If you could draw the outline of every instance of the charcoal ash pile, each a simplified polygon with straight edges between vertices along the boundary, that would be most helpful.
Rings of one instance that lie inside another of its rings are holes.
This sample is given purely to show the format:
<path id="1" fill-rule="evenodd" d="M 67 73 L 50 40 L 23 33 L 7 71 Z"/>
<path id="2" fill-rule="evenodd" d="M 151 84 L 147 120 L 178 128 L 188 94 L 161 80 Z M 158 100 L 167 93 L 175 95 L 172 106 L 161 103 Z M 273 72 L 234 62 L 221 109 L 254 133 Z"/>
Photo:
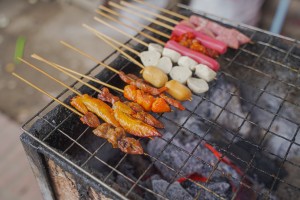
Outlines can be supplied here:
<path id="1" fill-rule="evenodd" d="M 243 179 L 244 184 L 250 187 L 259 189 L 261 191 L 254 191 L 239 184 L 242 175 L 237 168 L 231 166 L 221 161 L 217 166 L 217 170 L 213 171 L 213 166 L 218 163 L 218 159 L 214 153 L 206 147 L 204 142 L 202 142 L 197 146 L 200 139 L 190 135 L 187 139 L 186 135 L 182 134 L 182 137 L 176 137 L 172 139 L 172 135 L 171 133 L 167 133 L 162 137 L 165 139 L 157 138 L 149 142 L 147 148 L 149 154 L 154 157 L 159 157 L 159 161 L 154 162 L 156 169 L 160 172 L 159 175 L 155 175 L 151 178 L 153 190 L 159 194 L 168 198 L 169 199 L 195 199 L 200 193 L 201 195 L 200 199 L 218 199 L 221 197 L 225 199 L 230 199 L 232 196 L 236 188 L 241 187 L 237 195 L 241 199 L 253 199 L 260 198 L 258 194 L 262 195 L 266 189 L 251 179 Z M 166 166 L 166 165 L 175 170 L 181 172 L 177 174 Z M 194 175 L 197 174 L 199 178 L 195 179 L 190 175 Z M 171 138 L 172 140 L 170 144 L 167 143 Z M 182 177 L 187 177 L 183 182 Z M 190 157 L 188 152 L 193 153 Z M 211 177 L 206 183 L 206 181 L 209 176 Z M 162 150 L 162 155 L 158 155 Z M 199 180 L 200 176 L 204 180 Z M 273 195 L 271 199 L 276 199 Z"/>

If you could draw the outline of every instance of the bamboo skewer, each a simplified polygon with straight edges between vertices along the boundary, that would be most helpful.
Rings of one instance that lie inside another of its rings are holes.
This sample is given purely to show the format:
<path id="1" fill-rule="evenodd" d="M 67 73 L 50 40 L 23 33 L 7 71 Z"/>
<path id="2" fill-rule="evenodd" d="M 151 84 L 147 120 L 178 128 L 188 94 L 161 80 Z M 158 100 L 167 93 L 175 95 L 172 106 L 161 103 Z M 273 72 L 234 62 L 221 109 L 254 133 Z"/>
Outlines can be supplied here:
<path id="1" fill-rule="evenodd" d="M 138 21 L 134 20 L 133 19 L 114 11 L 114 10 L 108 8 L 102 5 L 100 5 L 99 8 L 100 9 L 105 11 L 118 17 L 120 17 L 129 21 L 130 22 L 131 22 L 141 27 L 150 31 L 152 31 L 152 32 L 167 38 L 170 36 L 166 34 L 151 27 L 147 26 L 143 24 Z"/>
<path id="2" fill-rule="evenodd" d="M 21 58 L 18 58 L 20 61 L 27 65 L 43 74 L 49 78 L 57 82 L 70 90 L 76 94 L 80 96 L 82 95 L 81 93 L 77 91 L 73 88 L 67 85 L 61 81 L 55 78 L 44 71 L 42 70 L 30 63 Z"/>
<path id="3" fill-rule="evenodd" d="M 102 37 L 106 38 L 107 40 L 112 41 L 118 45 L 119 45 L 124 48 L 128 50 L 137 55 L 139 55 L 139 52 L 118 41 L 117 41 L 106 35 L 91 27 L 85 24 L 83 24 L 83 27 L 87 28 L 90 32 L 94 33 L 96 36 L 97 37 L 101 39 L 102 39 Z M 129 37 L 131 38 L 134 36 Z"/>
<path id="4" fill-rule="evenodd" d="M 94 21 L 95 20 L 111 28 L 112 29 L 125 35 L 128 37 L 132 37 L 131 35 L 120 29 L 119 29 L 112 25 L 97 17 L 94 17 Z M 138 42 L 139 42 L 145 46 L 147 46 L 147 44 L 141 40 L 138 39 L 133 37 L 133 40 L 137 41 Z"/>
<path id="5" fill-rule="evenodd" d="M 116 87 L 106 83 L 99 80 L 86 75 L 84 75 L 80 73 L 62 66 L 55 63 L 49 61 L 35 54 L 33 54 L 32 57 L 38 60 L 48 64 L 49 65 L 64 73 L 73 78 L 79 82 L 89 87 L 99 93 L 102 91 L 88 83 L 85 82 L 73 75 L 68 72 L 70 72 L 79 76 L 81 76 L 92 81 L 100 84 L 105 86 L 123 93 L 125 91 Z"/>
<path id="6" fill-rule="evenodd" d="M 120 46 L 125 48 L 133 53 L 138 56 L 140 55 L 140 53 L 132 48 L 114 39 L 106 35 L 91 27 L 85 24 L 83 26 L 92 32 L 99 38 L 102 40 L 103 37 L 108 40 L 119 45 L 120 45 Z"/>
<path id="7" fill-rule="evenodd" d="M 69 48 L 88 58 L 96 63 L 97 63 L 103 66 L 116 73 L 119 74 L 119 71 L 108 65 L 104 63 L 92 56 L 86 53 L 63 41 L 60 41 L 60 43 Z"/>
<path id="8" fill-rule="evenodd" d="M 11 74 L 16 77 L 32 87 L 42 93 L 49 97 L 53 100 L 57 102 L 65 107 L 71 111 L 75 113 L 81 117 L 83 117 L 83 114 L 82 114 L 75 109 L 66 104 L 58 99 L 54 97 L 50 94 L 38 87 L 32 83 L 25 79 L 16 73 L 14 72 Z"/>
<path id="9" fill-rule="evenodd" d="M 113 21 L 119 23 L 117 24 L 121 24 L 121 25 L 133 30 L 147 38 L 153 41 L 162 45 L 164 45 L 164 42 L 150 35 L 145 33 L 134 27 L 114 18 L 102 12 L 97 10 L 96 12 L 101 15 Z"/>
<path id="10" fill-rule="evenodd" d="M 132 62 L 138 66 L 143 69 L 144 67 L 141 63 L 136 60 L 128 54 L 124 52 L 124 51 L 120 49 L 109 41 L 104 37 L 103 37 L 100 35 L 98 35 L 104 42 L 108 44 L 120 53 L 126 57 Z M 88 25 L 84 26 L 85 27 Z M 95 34 L 94 31 L 93 33 Z"/>
<path id="11" fill-rule="evenodd" d="M 126 8 L 126 7 L 120 5 L 116 3 L 110 1 L 109 4 L 111 6 L 127 12 L 139 17 L 143 19 L 145 19 L 153 23 L 161 26 L 172 31 L 175 28 L 162 22 L 149 17 L 147 17 L 143 15 Z"/>
<path id="12" fill-rule="evenodd" d="M 147 2 L 139 0 L 133 0 L 136 2 L 141 4 L 146 5 L 150 7 L 160 11 L 168 14 L 179 18 L 185 20 L 189 19 L 189 18 L 185 16 L 180 14 L 173 11 L 171 11 L 167 9 L 159 7 Z"/>
<path id="13" fill-rule="evenodd" d="M 138 51 L 133 52 L 132 49 L 128 49 L 128 47 L 127 46 L 117 41 L 113 41 L 116 43 L 120 45 L 121 46 L 125 47 L 126 49 L 126 46 L 128 50 L 129 50 L 136 54 L 135 52 L 136 52 Z M 102 33 L 98 32 L 100 34 L 106 38 L 110 40 L 114 40 L 113 39 L 107 36 Z M 164 46 L 166 43 L 161 40 L 157 39 L 155 40 L 159 41 L 160 44 Z M 118 21 L 119 21 L 121 20 L 115 19 L 113 20 Z M 167 37 L 170 38 L 170 36 Z M 140 53 L 137 54 L 138 55 Z"/>
<path id="14" fill-rule="evenodd" d="M 150 15 L 154 16 L 158 18 L 169 22 L 176 25 L 177 23 L 178 25 L 179 21 L 177 21 L 168 17 L 156 13 L 145 9 L 141 7 L 133 5 L 133 4 L 126 2 L 122 0 L 120 3 L 122 5 L 124 5 L 133 9 L 140 12 L 141 11 Z"/>

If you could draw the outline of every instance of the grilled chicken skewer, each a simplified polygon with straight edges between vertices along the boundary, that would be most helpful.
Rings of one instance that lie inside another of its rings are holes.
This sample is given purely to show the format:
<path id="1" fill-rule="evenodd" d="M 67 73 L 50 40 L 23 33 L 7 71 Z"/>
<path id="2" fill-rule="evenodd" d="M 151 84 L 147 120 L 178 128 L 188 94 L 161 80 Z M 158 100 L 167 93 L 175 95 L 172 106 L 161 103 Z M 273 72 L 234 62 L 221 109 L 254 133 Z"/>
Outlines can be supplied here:
<path id="1" fill-rule="evenodd" d="M 90 59 L 95 62 L 102 65 L 107 68 L 116 73 L 119 74 L 120 78 L 126 83 L 130 85 L 136 86 L 138 88 L 147 93 L 158 95 L 159 94 L 161 98 L 165 99 L 169 104 L 180 110 L 185 110 L 185 109 L 181 103 L 177 101 L 162 94 L 163 89 L 164 90 L 168 88 L 164 87 L 163 87 L 159 89 L 151 87 L 141 79 L 136 76 L 132 74 L 127 74 L 127 75 L 123 72 L 115 69 L 98 60 L 92 56 L 82 51 L 67 43 L 63 41 L 61 41 L 62 44 L 67 47 Z M 124 44 L 119 43 L 122 45 Z M 123 92 L 124 94 L 124 91 L 120 91 Z M 79 75 L 82 76 L 82 74 Z"/>
<path id="2" fill-rule="evenodd" d="M 126 57 L 135 64 L 142 68 L 143 78 L 148 82 L 155 86 L 163 86 L 163 85 L 168 88 L 167 93 L 168 93 L 173 97 L 178 100 L 183 101 L 187 100 L 191 100 L 191 96 L 192 94 L 190 90 L 185 86 L 177 81 L 174 80 L 168 81 L 167 75 L 156 67 L 148 66 L 150 67 L 145 67 L 140 63 L 128 54 L 114 45 L 111 41 L 115 41 L 112 38 L 108 39 L 108 36 L 104 37 L 104 34 L 84 24 L 83 26 L 89 30 L 106 43 L 108 44 L 116 50 Z"/>
<path id="3" fill-rule="evenodd" d="M 114 110 L 102 101 L 99 99 L 91 97 L 86 94 L 79 96 L 73 98 L 71 104 L 79 110 L 85 114 L 86 112 L 91 111 L 110 124 L 116 127 L 122 126 L 127 132 L 133 135 L 141 137 L 148 137 L 161 136 L 161 134 L 153 127 L 139 120 L 135 119 L 127 114 L 119 116 L 121 115 L 116 116 L 115 110 Z M 84 84 L 98 92 L 102 92 L 90 84 L 84 82 L 80 79 L 67 72 L 62 69 L 56 64 L 49 61 L 35 54 L 32 57 L 46 63 L 60 71 L 64 73 L 78 81 Z M 118 122 L 122 119 L 122 125 Z M 129 123 L 124 123 L 127 119 Z"/>
<path id="4" fill-rule="evenodd" d="M 123 90 L 119 88 L 112 86 L 99 80 L 89 76 L 84 75 L 73 70 L 71 70 L 67 68 L 54 63 L 50 62 L 45 59 L 41 58 L 41 57 L 34 54 L 32 57 L 37 59 L 50 65 L 51 66 L 64 73 L 78 81 L 86 85 L 96 91 L 100 93 L 101 91 L 93 86 L 89 84 L 84 82 L 80 79 L 76 77 L 69 73 L 67 72 L 70 72 L 77 75 L 88 79 L 92 81 L 100 84 L 123 93 L 124 97 L 127 97 L 126 91 L 131 92 L 129 93 L 133 92 L 136 93 L 137 91 L 136 87 L 134 91 L 129 89 L 130 90 Z M 171 111 L 168 105 L 169 104 L 165 105 L 167 103 L 160 104 L 161 102 L 161 98 L 157 97 L 154 97 L 148 94 L 147 95 L 145 98 L 140 98 L 141 101 L 136 102 L 138 103 L 145 108 L 147 108 L 148 103 L 147 101 L 147 97 L 149 96 L 156 101 L 156 104 L 151 104 L 151 108 L 157 112 L 160 113 L 160 112 L 164 112 L 166 109 L 167 107 L 168 111 Z M 139 90 L 141 94 L 142 93 L 144 92 Z M 129 87 L 130 86 L 126 86 L 125 88 Z M 136 99 L 135 99 L 136 101 L 138 100 Z"/>
<path id="5" fill-rule="evenodd" d="M 12 73 L 12 75 L 44 94 L 65 107 L 74 113 L 80 116 L 81 121 L 91 127 L 96 129 L 93 130 L 94 134 L 105 139 L 112 144 L 114 148 L 119 148 L 122 152 L 130 154 L 140 154 L 138 155 L 144 154 L 143 148 L 142 147 L 139 141 L 133 138 L 127 137 L 126 136 L 124 129 L 120 127 L 116 128 L 112 127 L 110 124 L 106 123 L 100 124 L 99 120 L 98 119 L 93 113 L 89 112 L 84 115 L 78 111 L 54 97 L 40 88 L 36 86 L 32 83 L 23 78 L 19 75 L 15 73 Z M 27 62 L 23 60 L 22 62 L 26 63 L 27 65 Z"/>
<path id="6" fill-rule="evenodd" d="M 117 108 L 130 115 L 137 119 L 139 119 L 142 121 L 143 121 L 148 124 L 157 128 L 164 128 L 164 127 L 163 123 L 162 123 L 154 117 L 148 113 L 144 111 L 143 107 L 139 105 L 140 104 L 134 102 L 130 102 L 126 101 L 127 102 L 120 102 L 122 101 L 118 98 L 120 97 L 115 96 L 109 92 L 108 88 L 104 88 L 106 87 L 102 88 L 101 93 L 99 93 L 97 97 L 102 100 L 102 101 L 111 103 L 114 107 L 115 108 Z"/>
<path id="7" fill-rule="evenodd" d="M 128 84 L 134 85 L 140 89 L 144 91 L 153 95 L 158 95 L 166 90 L 168 89 L 166 87 L 158 88 L 153 87 L 146 83 L 145 82 L 135 81 L 123 72 L 121 71 L 119 71 L 108 65 L 104 63 L 92 56 L 67 43 L 63 41 L 60 41 L 60 43 L 69 48 L 88 58 L 93 61 L 118 74 L 122 80 Z"/>

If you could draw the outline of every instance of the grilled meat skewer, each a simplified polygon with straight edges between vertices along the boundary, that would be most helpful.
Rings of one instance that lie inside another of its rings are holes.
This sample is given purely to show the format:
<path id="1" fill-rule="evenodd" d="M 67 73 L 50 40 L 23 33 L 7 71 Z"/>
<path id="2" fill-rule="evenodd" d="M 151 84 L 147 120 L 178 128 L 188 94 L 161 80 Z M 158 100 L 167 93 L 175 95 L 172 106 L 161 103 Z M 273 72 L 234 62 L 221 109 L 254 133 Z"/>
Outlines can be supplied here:
<path id="1" fill-rule="evenodd" d="M 71 105 L 81 112 L 86 112 L 82 114 L 87 114 L 86 110 L 92 112 L 109 124 L 115 127 L 122 127 L 129 133 L 136 136 L 141 137 L 150 137 L 161 136 L 161 134 L 153 127 L 141 121 L 142 120 L 135 119 L 122 111 L 118 109 L 113 110 L 112 108 L 105 103 L 99 99 L 91 97 L 86 94 L 79 96 L 77 96 L 71 99 Z M 89 120 L 85 120 L 87 124 Z"/>
<path id="2" fill-rule="evenodd" d="M 144 154 L 143 149 L 139 141 L 133 138 L 127 137 L 126 138 L 126 133 L 122 127 L 117 127 L 115 128 L 111 125 L 107 123 L 102 123 L 101 125 L 96 115 L 91 112 L 87 112 L 85 115 L 80 118 L 81 121 L 91 127 L 94 128 L 93 133 L 97 136 L 105 139 L 110 143 L 112 144 L 113 148 L 119 148 L 122 152 L 130 154 Z"/>
<path id="3" fill-rule="evenodd" d="M 129 101 L 121 102 L 119 98 L 120 97 L 115 96 L 109 92 L 108 88 L 104 88 L 106 87 L 102 88 L 101 93 L 98 94 L 98 98 L 104 101 L 111 103 L 114 107 L 119 109 L 135 118 L 140 120 L 148 124 L 157 128 L 164 128 L 164 127 L 163 123 L 162 123 L 150 114 L 144 111 L 144 109 L 138 104 L 134 102 L 127 102 Z"/>

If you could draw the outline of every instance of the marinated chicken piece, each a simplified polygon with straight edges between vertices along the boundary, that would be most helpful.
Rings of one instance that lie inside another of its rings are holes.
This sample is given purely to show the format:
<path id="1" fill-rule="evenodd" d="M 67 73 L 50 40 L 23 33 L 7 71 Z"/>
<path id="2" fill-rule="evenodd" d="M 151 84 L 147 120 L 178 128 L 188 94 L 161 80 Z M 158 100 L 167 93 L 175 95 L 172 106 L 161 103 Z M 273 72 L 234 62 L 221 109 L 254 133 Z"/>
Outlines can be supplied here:
<path id="1" fill-rule="evenodd" d="M 105 103 L 99 99 L 93 98 L 86 94 L 84 94 L 84 95 L 76 97 L 76 99 L 73 101 L 70 102 L 74 104 L 74 101 L 76 102 L 76 105 L 82 105 L 83 104 L 88 111 L 92 112 L 102 119 L 106 122 L 116 127 L 119 127 L 120 125 L 119 123 L 115 118 L 113 113 L 113 109 Z M 82 107 L 79 108 L 82 109 Z"/>
<path id="2" fill-rule="evenodd" d="M 119 102 L 114 103 L 113 106 L 113 110 L 117 110 L 116 109 L 121 111 L 127 114 L 132 115 L 136 113 L 132 108 L 124 103 L 119 101 Z"/>
<path id="3" fill-rule="evenodd" d="M 118 141 L 122 138 L 126 136 L 126 134 L 123 128 L 119 127 L 115 128 L 109 124 L 107 123 L 103 123 L 95 129 L 94 128 L 93 133 L 99 137 L 103 138 L 108 140 L 109 144 L 110 142 L 114 148 L 117 148 L 118 146 Z"/>
<path id="4" fill-rule="evenodd" d="M 107 89 L 109 88 L 104 88 L 106 87 L 102 88 L 101 92 L 102 90 L 102 92 L 98 94 L 97 98 L 98 96 L 98 100 L 99 99 L 106 102 L 111 102 L 109 103 L 114 104 L 116 102 L 120 101 L 120 98 L 110 93 L 111 92 Z"/>
<path id="5" fill-rule="evenodd" d="M 133 138 L 127 137 L 125 137 L 118 141 L 118 146 L 122 152 L 123 151 L 124 153 L 133 154 L 137 154 L 139 155 L 144 154 L 143 148 L 142 147 L 139 141 Z"/>
<path id="6" fill-rule="evenodd" d="M 170 112 L 171 110 L 171 109 L 167 102 L 162 98 L 156 98 L 154 102 L 153 103 L 151 108 L 152 112 L 159 113 Z"/>
<path id="7" fill-rule="evenodd" d="M 124 90 L 124 94 L 125 98 L 126 98 L 137 103 L 142 106 L 145 111 L 152 111 L 158 113 L 169 112 L 171 111 L 170 107 L 167 102 L 172 102 L 169 100 L 166 102 L 163 98 L 159 97 L 156 97 L 156 98 L 140 90 L 137 90 L 136 87 L 129 86 L 125 86 Z M 155 101 L 155 105 L 154 103 Z"/>
<path id="8" fill-rule="evenodd" d="M 125 85 L 124 92 L 124 97 L 129 100 L 132 101 L 136 101 L 137 91 L 137 87 L 132 85 L 127 85 L 126 87 Z"/>
<path id="9" fill-rule="evenodd" d="M 130 106 L 122 102 L 117 102 L 113 105 L 113 109 L 115 110 L 119 110 L 135 118 L 136 119 L 140 120 L 151 126 L 153 126 L 157 128 L 164 128 L 164 126 L 161 122 L 156 119 L 151 115 L 143 110 L 138 112 L 134 111 Z"/>
<path id="10" fill-rule="evenodd" d="M 133 138 L 127 137 L 125 132 L 123 128 L 119 127 L 115 128 L 111 125 L 107 123 L 103 123 L 93 130 L 93 133 L 97 136 L 105 139 L 110 143 L 112 144 L 113 148 L 119 148 L 122 152 L 130 154 L 139 154 L 139 155 L 144 153 L 143 149 L 139 141 Z"/>
<path id="11" fill-rule="evenodd" d="M 161 136 L 161 134 L 153 127 L 145 123 L 140 120 L 136 119 L 125 113 L 121 111 L 116 109 L 114 112 L 115 117 L 119 122 L 126 132 L 139 137 L 150 137 Z"/>
<path id="12" fill-rule="evenodd" d="M 167 96 L 168 95 L 161 94 L 160 97 L 162 98 L 169 104 L 180 110 L 185 110 L 185 107 L 178 101 L 172 98 Z"/>
<path id="13" fill-rule="evenodd" d="M 113 109 L 118 109 L 130 115 L 135 118 L 140 120 L 148 124 L 157 128 L 164 128 L 164 125 L 154 117 L 150 114 L 144 111 L 144 110 L 139 104 L 132 102 L 125 102 L 117 101 L 113 103 Z M 106 98 L 106 95 L 113 97 L 115 96 L 111 94 L 107 88 L 103 88 L 102 91 L 105 90 L 106 92 L 101 94 L 102 99 L 105 101 L 113 99 L 114 98 Z"/>
<path id="14" fill-rule="evenodd" d="M 144 111 L 143 107 L 138 104 L 139 103 L 126 101 L 124 103 L 129 106 L 135 111 L 137 112 L 141 112 Z"/>
<path id="15" fill-rule="evenodd" d="M 81 96 L 75 96 L 77 97 L 73 97 L 71 100 L 70 104 L 74 107 L 77 109 L 75 110 L 77 110 L 83 114 L 84 114 L 88 113 L 88 109 L 87 108 L 83 103 L 81 100 Z"/>
<path id="16" fill-rule="evenodd" d="M 154 97 L 140 90 L 137 90 L 136 95 L 137 93 L 136 98 L 136 102 L 142 106 L 146 111 L 151 111 L 152 105 L 154 103 L 155 99 Z"/>
<path id="17" fill-rule="evenodd" d="M 91 112 L 87 112 L 84 116 L 79 119 L 81 120 L 83 124 L 87 124 L 88 126 L 93 128 L 97 128 L 100 124 L 99 120 L 97 116 Z"/>
<path id="18" fill-rule="evenodd" d="M 136 112 L 135 114 L 131 115 L 131 116 L 144 122 L 147 124 L 156 128 L 164 128 L 164 124 L 158 120 L 150 114 L 144 111 L 140 111 L 142 112 Z"/>

